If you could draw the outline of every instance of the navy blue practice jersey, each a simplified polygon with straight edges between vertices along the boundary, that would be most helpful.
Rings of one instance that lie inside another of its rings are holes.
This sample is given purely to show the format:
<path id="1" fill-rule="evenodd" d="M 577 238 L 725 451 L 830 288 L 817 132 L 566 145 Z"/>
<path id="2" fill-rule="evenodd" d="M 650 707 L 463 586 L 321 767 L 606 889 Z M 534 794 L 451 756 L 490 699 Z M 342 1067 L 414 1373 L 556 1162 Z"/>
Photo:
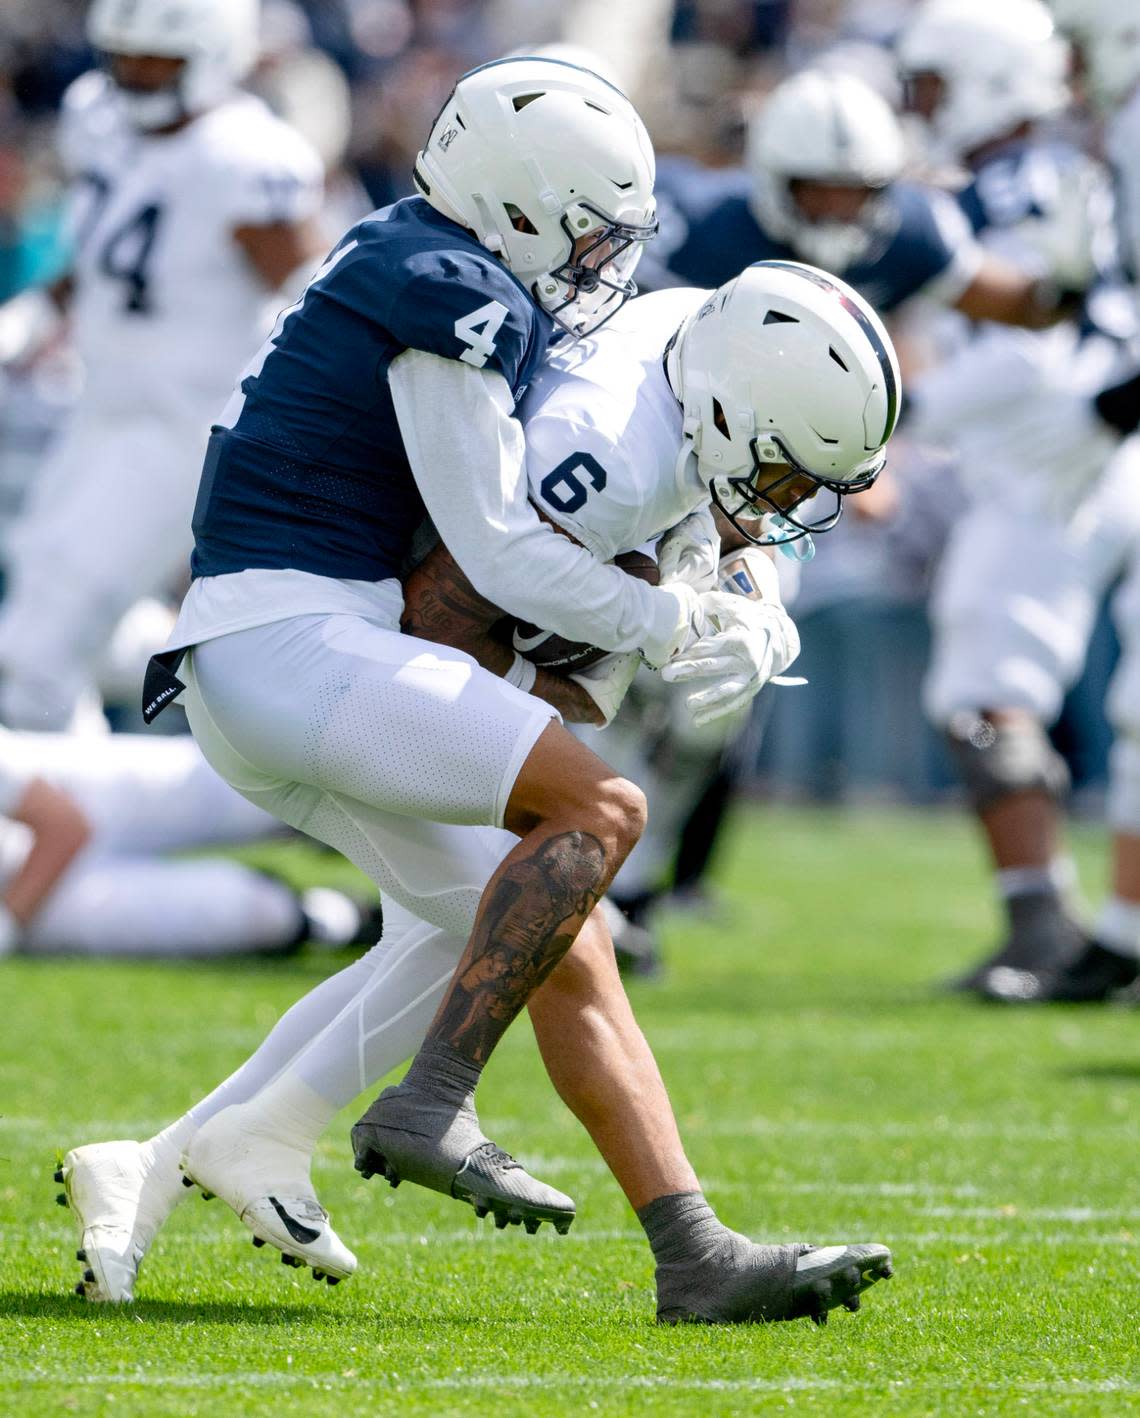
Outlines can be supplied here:
<path id="1" fill-rule="evenodd" d="M 656 186 L 660 231 L 638 269 L 639 284 L 652 290 L 672 283 L 715 288 L 737 276 L 744 267 L 758 260 L 801 260 L 792 248 L 766 233 L 751 208 L 752 179 L 741 169 L 706 169 L 690 159 L 672 158 L 659 162 Z M 878 311 L 890 311 L 950 271 L 972 239 L 952 197 L 934 188 L 899 181 L 886 194 L 886 219 L 866 255 L 845 269 L 834 272 L 856 288 Z"/>
<path id="2" fill-rule="evenodd" d="M 370 215 L 346 234 L 247 370 L 209 444 L 194 516 L 193 576 L 211 576 L 254 568 L 295 569 L 341 579 L 381 580 L 399 574 L 415 530 L 426 515 L 401 439 L 387 380 L 389 364 L 405 349 L 417 349 L 501 373 L 518 400 L 545 353 L 553 326 L 515 277 L 469 234 L 418 198 L 409 198 Z"/>

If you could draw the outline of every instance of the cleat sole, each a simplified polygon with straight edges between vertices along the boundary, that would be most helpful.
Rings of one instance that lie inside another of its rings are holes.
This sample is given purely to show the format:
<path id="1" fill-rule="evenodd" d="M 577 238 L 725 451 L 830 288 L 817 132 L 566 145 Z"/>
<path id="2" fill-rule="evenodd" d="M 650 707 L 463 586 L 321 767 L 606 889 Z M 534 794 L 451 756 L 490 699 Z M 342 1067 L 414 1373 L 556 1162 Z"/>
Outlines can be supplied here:
<path id="1" fill-rule="evenodd" d="M 559 1234 L 565 1235 L 569 1230 L 575 1215 L 528 1207 L 525 1203 L 501 1200 L 472 1192 L 460 1185 L 453 1188 L 451 1195 L 458 1200 L 468 1202 L 480 1220 L 492 1214 L 497 1229 L 504 1229 L 509 1225 L 525 1225 L 528 1234 L 535 1234 L 543 1221 L 551 1222 Z M 394 1188 L 400 1185 L 402 1179 L 396 1169 L 384 1155 L 370 1147 L 354 1156 L 354 1169 L 366 1180 L 381 1175 Z"/>

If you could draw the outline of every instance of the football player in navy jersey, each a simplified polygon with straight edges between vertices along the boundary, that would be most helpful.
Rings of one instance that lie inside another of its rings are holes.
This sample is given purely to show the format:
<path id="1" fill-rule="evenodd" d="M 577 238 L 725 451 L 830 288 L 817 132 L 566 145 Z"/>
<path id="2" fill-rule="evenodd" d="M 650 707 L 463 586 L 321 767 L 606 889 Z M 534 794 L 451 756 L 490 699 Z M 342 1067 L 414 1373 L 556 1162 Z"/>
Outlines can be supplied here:
<path id="1" fill-rule="evenodd" d="M 487 64 L 462 78 L 440 112 L 414 170 L 420 195 L 372 215 L 344 237 L 244 375 L 211 440 L 195 514 L 194 577 L 168 651 L 152 664 L 146 710 L 150 717 L 183 691 L 193 732 L 212 766 L 254 803 L 345 852 L 398 904 L 468 943 L 407 1078 L 374 1103 L 356 1153 L 366 1166 L 443 1191 L 503 1219 L 570 1226 L 574 1202 L 537 1181 L 481 1133 L 472 1098 L 483 1066 L 505 1029 L 570 947 L 643 826 L 644 798 L 558 724 L 555 711 L 527 693 L 537 672 L 519 656 L 503 680 L 459 652 L 400 634 L 401 573 L 425 512 L 475 589 L 510 613 L 572 639 L 666 664 L 679 654 L 753 687 L 785 668 L 795 648 L 741 598 L 678 583 L 654 587 L 604 563 L 542 522 L 528 501 L 522 428 L 512 413 L 556 325 L 575 335 L 597 328 L 630 294 L 638 245 L 654 235 L 652 150 L 640 119 L 620 92 L 587 70 L 550 60 L 519 59 Z M 249 1145 L 239 1126 L 213 1143 L 208 1177 L 195 1162 L 195 1177 L 283 1248 L 294 1242 L 334 1280 L 355 1266 L 300 1175 L 291 1193 L 268 1196 L 248 1169 Z M 123 1229 L 98 1210 L 132 1168 L 143 1193 L 154 1157 L 116 1144 L 72 1153 L 63 1175 L 85 1231 L 114 1231 L 123 1248 L 95 1285 L 100 1299 L 133 1285 L 135 1219 Z M 150 1149 L 179 1155 L 189 1134 L 175 1127 Z M 293 1103 L 300 1120 L 313 1112 L 304 1090 Z"/>
<path id="2" fill-rule="evenodd" d="M 1057 284 L 1049 278 L 1034 277 L 980 248 L 952 196 L 929 185 L 902 180 L 906 144 L 890 106 L 868 85 L 853 75 L 807 70 L 789 77 L 774 90 L 749 126 L 747 167 L 712 171 L 684 157 L 661 160 L 657 180 L 660 233 L 640 271 L 641 285 L 651 289 L 673 284 L 715 286 L 731 278 L 745 262 L 789 258 L 819 265 L 848 281 L 882 314 L 921 294 L 971 317 L 1039 328 L 1057 319 L 1061 308 Z"/>
<path id="3" fill-rule="evenodd" d="M 1140 500 L 1133 491 L 1134 471 L 1118 463 L 1116 434 L 1094 415 L 1093 399 L 1126 357 L 1111 282 L 1116 263 L 1111 184 L 1102 166 L 1048 127 L 1068 103 L 1067 52 L 1041 0 L 927 0 L 912 15 L 899 39 L 899 59 L 934 160 L 958 162 L 967 176 L 958 200 L 978 240 L 1030 274 L 1051 273 L 1072 289 L 1089 290 L 1079 317 L 1032 334 L 985 323 L 945 330 L 939 362 L 912 381 L 912 431 L 958 451 L 966 497 L 938 572 L 930 605 L 934 645 L 924 693 L 928 715 L 944 733 L 988 842 L 1008 930 L 999 948 L 956 983 L 992 999 L 1023 1000 L 1038 997 L 1040 976 L 1083 953 L 1087 936 L 1072 907 L 1073 868 L 1063 845 L 1062 808 L 1069 773 L 1046 733 L 1082 665 L 1098 604 L 1140 528 Z"/>

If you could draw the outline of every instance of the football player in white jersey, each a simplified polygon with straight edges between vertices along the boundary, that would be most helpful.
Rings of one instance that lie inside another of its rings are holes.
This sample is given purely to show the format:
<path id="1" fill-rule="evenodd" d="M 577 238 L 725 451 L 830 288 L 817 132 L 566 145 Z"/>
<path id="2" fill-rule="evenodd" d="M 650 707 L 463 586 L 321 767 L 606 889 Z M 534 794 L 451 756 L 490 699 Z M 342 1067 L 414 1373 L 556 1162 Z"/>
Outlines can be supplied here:
<path id="1" fill-rule="evenodd" d="M 332 946 L 375 937 L 376 912 L 363 912 L 344 894 L 321 887 L 300 893 L 275 878 L 230 859 L 201 855 L 176 859 L 167 853 L 257 841 L 280 831 L 279 823 L 220 780 L 188 736 L 112 735 L 101 737 L 0 731 L 0 957 L 14 951 L 35 956 L 69 954 L 204 958 L 254 952 L 282 953 L 311 938 Z"/>
<path id="2" fill-rule="evenodd" d="M 1116 735 L 1110 758 L 1108 815 L 1113 834 L 1112 892 L 1096 916 L 1089 943 L 1069 959 L 1049 963 L 1053 967 L 1009 973 L 1002 996 L 1012 1001 L 1089 1003 L 1102 1002 L 1140 977 L 1140 542 L 1130 548 L 1131 559 L 1113 607 L 1123 652 L 1109 688 L 1108 712 Z M 1110 0 L 1053 0 L 1059 25 L 1075 39 L 1080 52 L 1084 87 L 1104 125 L 1104 149 L 1114 173 L 1119 231 L 1132 299 L 1140 315 L 1140 27 L 1133 7 Z M 1127 439 L 1115 460 L 1120 478 L 1135 487 L 1140 484 L 1140 377 L 1133 368 L 1125 378 L 1101 390 L 1094 402 L 1100 416 Z"/>
<path id="3" fill-rule="evenodd" d="M 64 99 L 59 146 L 71 183 L 72 267 L 57 289 L 83 364 L 85 387 L 68 426 L 33 485 L 10 540 L 5 601 L 0 609 L 0 721 L 40 730 L 65 728 L 117 621 L 138 598 L 177 589 L 190 551 L 190 517 L 208 431 L 238 372 L 264 335 L 267 302 L 291 276 L 306 274 L 326 245 L 316 219 L 323 184 L 319 160 L 306 141 L 236 85 L 256 55 L 257 0 L 94 0 L 88 16 L 88 36 L 104 63 L 74 82 Z"/>
<path id="4" fill-rule="evenodd" d="M 857 295 L 812 268 L 773 263 L 754 267 L 718 292 L 671 291 L 633 303 L 589 341 L 560 350 L 527 397 L 532 441 L 527 471 L 533 502 L 572 538 L 608 557 L 651 541 L 680 521 L 661 546 L 662 573 L 706 581 L 717 562 L 704 511 L 711 492 L 748 541 L 803 537 L 837 519 L 840 497 L 873 482 L 898 409 L 898 368 L 883 328 Z M 448 983 L 466 934 L 418 920 L 389 899 L 385 940 L 371 955 L 321 986 L 287 1014 L 249 1063 L 183 1117 L 149 1141 L 96 1144 L 69 1152 L 62 1169 L 92 1274 L 81 1287 L 92 1300 L 132 1299 L 137 1268 L 154 1234 L 182 1194 L 178 1169 L 227 1201 L 255 1238 L 336 1281 L 356 1267 L 314 1194 L 308 1168 L 316 1141 L 337 1110 L 416 1047 Z M 605 926 L 594 912 L 571 951 L 529 1003 L 547 1068 L 563 1097 L 587 1128 L 637 1211 L 657 1258 L 658 1318 L 728 1321 L 789 1318 L 843 1302 L 856 1309 L 859 1289 L 890 1271 L 883 1247 L 757 1248 L 721 1227 L 685 1157 L 659 1075 L 622 992 Z M 442 546 L 407 583 L 406 627 L 465 648 L 498 673 L 521 674 L 519 653 L 492 632 L 502 613 L 472 587 Z M 595 722 L 612 716 L 629 675 L 629 656 L 619 654 L 563 679 L 527 663 L 530 686 L 571 715 Z M 697 669 L 689 700 L 696 717 L 730 706 L 755 688 L 740 676 L 741 658 L 726 653 L 727 671 L 716 643 L 673 662 L 678 683 Z M 774 567 L 753 552 L 732 570 L 741 607 L 762 596 L 774 635 L 795 636 L 774 594 Z M 514 841 L 508 833 L 470 827 L 467 834 L 484 838 L 489 862 Z M 371 1173 L 368 1115 L 355 1131 L 358 1169 Z M 510 1208 L 495 1217 L 500 1225 L 524 1219 Z"/>
<path id="5" fill-rule="evenodd" d="M 1067 104 L 1066 50 L 1040 0 L 1011 0 L 997 7 L 980 0 L 929 0 L 915 11 L 900 37 L 899 55 L 916 110 L 924 118 L 932 152 L 963 164 L 968 180 L 958 199 L 981 241 L 1031 272 L 1068 269 L 1067 286 L 1090 291 L 1079 316 L 1040 333 L 984 324 L 963 332 L 958 347 L 910 384 L 915 433 L 958 450 L 970 500 L 956 524 L 938 573 L 932 600 L 934 647 L 925 692 L 928 714 L 945 733 L 989 845 L 1009 924 L 1003 945 L 958 983 L 987 995 L 1000 991 L 1012 971 L 1067 959 L 1085 938 L 1069 904 L 1072 869 L 1060 839 L 1067 768 L 1046 733 L 1083 661 L 1098 602 L 1140 520 L 1140 503 L 1123 478 L 1105 474 L 1119 441 L 1093 413 L 1090 400 L 1122 358 L 1121 343 L 1103 322 L 1098 280 L 1112 270 L 1111 192 L 1106 176 L 1091 158 L 1041 127 Z"/>

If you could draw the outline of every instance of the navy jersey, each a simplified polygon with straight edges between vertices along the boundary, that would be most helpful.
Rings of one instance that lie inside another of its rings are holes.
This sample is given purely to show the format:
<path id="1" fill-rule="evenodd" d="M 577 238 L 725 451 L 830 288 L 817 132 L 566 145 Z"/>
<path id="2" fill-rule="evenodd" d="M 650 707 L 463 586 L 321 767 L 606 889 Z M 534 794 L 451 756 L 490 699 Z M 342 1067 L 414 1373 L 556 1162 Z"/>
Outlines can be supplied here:
<path id="1" fill-rule="evenodd" d="M 195 544 L 191 567 L 195 578 L 259 568 L 296 569 L 339 579 L 378 580 L 399 575 L 414 531 L 426 514 L 402 442 L 386 376 L 392 360 L 407 348 L 420 350 L 501 373 L 518 400 L 545 353 L 553 325 L 514 276 L 469 234 L 415 197 L 370 215 L 347 233 L 247 370 L 210 440 L 193 521 Z"/>
<path id="2" fill-rule="evenodd" d="M 801 260 L 791 247 L 766 233 L 751 207 L 752 179 L 741 169 L 710 170 L 688 159 L 674 158 L 660 161 L 656 184 L 660 231 L 639 268 L 639 284 L 651 289 L 674 283 L 716 288 L 738 275 L 744 267 L 758 260 Z M 886 221 L 865 256 L 836 274 L 853 286 L 878 310 L 888 312 L 950 272 L 973 242 L 952 197 L 936 189 L 899 181 L 886 193 Z"/>

